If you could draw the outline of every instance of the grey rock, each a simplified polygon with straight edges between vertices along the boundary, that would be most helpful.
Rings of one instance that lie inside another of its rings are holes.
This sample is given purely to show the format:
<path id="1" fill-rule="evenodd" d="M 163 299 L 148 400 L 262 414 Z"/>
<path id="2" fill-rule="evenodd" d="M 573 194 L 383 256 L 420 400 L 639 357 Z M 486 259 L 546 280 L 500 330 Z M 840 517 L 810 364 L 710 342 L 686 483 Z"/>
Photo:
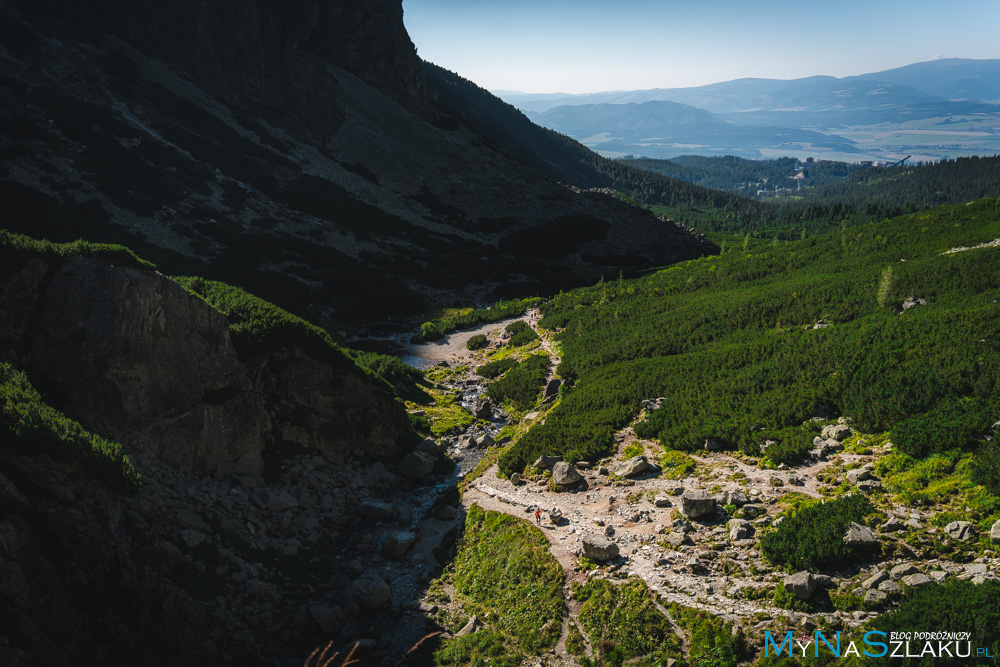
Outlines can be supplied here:
<path id="1" fill-rule="evenodd" d="M 884 605 L 888 601 L 889 595 L 882 591 L 873 589 L 867 591 L 864 597 L 864 601 L 868 606 L 877 607 Z"/>
<path id="2" fill-rule="evenodd" d="M 189 529 L 180 531 L 179 536 L 186 546 L 190 549 L 194 549 L 204 543 L 208 538 L 208 536 L 201 532 Z"/>
<path id="3" fill-rule="evenodd" d="M 749 498 L 746 493 L 740 490 L 736 490 L 732 491 L 727 491 L 723 493 L 723 498 L 722 505 L 733 505 L 740 507 L 749 503 Z"/>
<path id="4" fill-rule="evenodd" d="M 829 440 L 830 439 L 840 442 L 852 436 L 852 430 L 847 426 L 843 424 L 832 424 L 824 427 L 821 433 L 822 437 Z"/>
<path id="5" fill-rule="evenodd" d="M 667 496 L 661 495 L 655 496 L 654 503 L 655 507 L 659 508 L 663 508 L 672 506 L 672 502 Z"/>
<path id="6" fill-rule="evenodd" d="M 395 507 L 392 503 L 369 499 L 362 502 L 358 507 L 358 511 L 361 516 L 378 521 L 390 519 L 393 515 Z"/>
<path id="7" fill-rule="evenodd" d="M 650 466 L 648 461 L 645 456 L 639 455 L 632 458 L 617 465 L 614 470 L 615 474 L 622 477 L 630 477 L 638 475 L 649 470 Z"/>
<path id="8" fill-rule="evenodd" d="M 728 535 L 730 540 L 734 542 L 740 540 L 744 540 L 752 538 L 755 533 L 755 529 L 750 522 L 742 519 L 732 519 L 727 524 Z"/>
<path id="9" fill-rule="evenodd" d="M 801 571 L 795 574 L 787 576 L 783 581 L 784 586 L 787 592 L 802 600 L 808 600 L 816 589 L 817 584 L 812 574 L 806 571 Z"/>
<path id="10" fill-rule="evenodd" d="M 685 492 L 681 495 L 680 510 L 683 515 L 690 519 L 698 518 L 708 515 L 714 515 L 716 504 L 715 499 L 702 490 L 694 490 Z"/>
<path id="11" fill-rule="evenodd" d="M 434 466 L 434 459 L 427 454 L 417 451 L 413 451 L 404 456 L 399 463 L 399 473 L 405 478 L 414 481 L 419 481 L 432 474 Z"/>
<path id="12" fill-rule="evenodd" d="M 520 473 L 515 472 L 510 475 L 510 481 L 513 485 L 517 486 L 522 483 L 522 477 Z"/>
<path id="13" fill-rule="evenodd" d="M 440 509 L 437 513 L 436 517 L 440 520 L 447 521 L 451 521 L 455 519 L 458 513 L 457 507 L 446 505 Z"/>
<path id="14" fill-rule="evenodd" d="M 545 387 L 543 396 L 545 400 L 553 398 L 557 395 L 559 390 L 561 386 L 561 381 L 554 378 L 548 382 Z"/>
<path id="15" fill-rule="evenodd" d="M 903 522 L 903 525 L 908 528 L 915 529 L 921 529 L 921 524 L 916 518 L 910 518 Z"/>
<path id="16" fill-rule="evenodd" d="M 711 452 L 716 452 L 723 451 L 725 447 L 724 443 L 716 439 L 712 438 L 707 438 L 704 442 L 704 450 Z"/>
<path id="17" fill-rule="evenodd" d="M 377 575 L 373 575 L 355 580 L 352 585 L 352 597 L 359 606 L 366 610 L 375 610 L 387 604 L 392 596 L 391 587 Z"/>
<path id="18" fill-rule="evenodd" d="M 919 574 L 920 571 L 911 563 L 903 563 L 892 568 L 890 572 L 890 576 L 893 581 L 901 581 L 904 577 L 915 574 Z"/>
<path id="19" fill-rule="evenodd" d="M 484 448 L 492 447 L 495 443 L 494 439 L 491 434 L 487 433 L 483 433 L 475 438 L 474 441 L 477 447 Z"/>
<path id="20" fill-rule="evenodd" d="M 675 548 L 678 548 L 685 544 L 690 542 L 686 534 L 681 532 L 671 532 L 665 537 L 668 544 Z"/>
<path id="21" fill-rule="evenodd" d="M 873 479 L 871 480 L 865 480 L 857 483 L 857 489 L 865 494 L 882 490 L 883 486 L 882 482 L 878 480 Z"/>
<path id="22" fill-rule="evenodd" d="M 873 530 L 865 526 L 852 522 L 848 528 L 843 539 L 844 543 L 850 546 L 865 547 L 871 547 L 879 544 L 879 541 Z"/>
<path id="23" fill-rule="evenodd" d="M 901 583 L 909 587 L 917 587 L 934 582 L 931 578 L 921 573 L 916 573 L 905 576 L 901 579 Z"/>
<path id="24" fill-rule="evenodd" d="M 878 585 L 877 589 L 883 592 L 887 593 L 891 595 L 895 595 L 901 593 L 901 588 L 897 582 L 889 580 L 887 580 L 882 582 Z"/>
<path id="25" fill-rule="evenodd" d="M 267 499 L 267 506 L 268 510 L 277 512 L 286 510 L 292 508 L 298 507 L 299 503 L 296 497 L 285 491 L 280 490 L 270 492 Z"/>
<path id="26" fill-rule="evenodd" d="M 872 480 L 873 476 L 869 470 L 865 468 L 848 470 L 845 476 L 847 481 L 852 484 L 856 484 L 861 481 Z"/>
<path id="27" fill-rule="evenodd" d="M 889 580 L 889 575 L 884 570 L 880 570 L 861 582 L 862 589 L 868 589 L 877 588 L 882 583 Z"/>
<path id="28" fill-rule="evenodd" d="M 927 303 L 926 299 L 918 297 L 910 296 L 903 301 L 902 306 L 903 311 L 909 310 L 913 308 L 926 305 Z"/>
<path id="29" fill-rule="evenodd" d="M 955 521 L 946 525 L 944 529 L 947 534 L 954 539 L 960 541 L 968 541 L 972 539 L 976 536 L 975 526 L 971 522 L 965 521 Z"/>
<path id="30" fill-rule="evenodd" d="M 477 616 L 473 615 L 466 625 L 461 628 L 455 635 L 455 637 L 463 637 L 475 633 L 481 628 L 481 624 Z"/>
<path id="31" fill-rule="evenodd" d="M 532 464 L 534 468 L 541 470 L 551 470 L 555 464 L 563 460 L 558 456 L 550 456 L 545 455 L 537 457 L 539 458 Z"/>
<path id="32" fill-rule="evenodd" d="M 904 525 L 895 518 L 890 518 L 884 523 L 880 527 L 880 531 L 884 533 L 888 533 L 897 532 L 904 529 Z"/>
<path id="33" fill-rule="evenodd" d="M 996 544 L 1000 544 L 1000 520 L 997 520 L 992 526 L 990 532 L 990 538 L 992 543 Z"/>
<path id="34" fill-rule="evenodd" d="M 587 558 L 600 562 L 605 562 L 613 559 L 619 557 L 619 549 L 618 545 L 607 538 L 599 535 L 588 534 L 583 537 L 582 543 L 584 554 Z"/>
<path id="35" fill-rule="evenodd" d="M 560 486 L 575 484 L 579 482 L 582 478 L 580 474 L 572 464 L 561 461 L 554 464 L 552 468 L 552 482 Z"/>
<path id="36" fill-rule="evenodd" d="M 487 400 L 485 400 L 476 406 L 474 414 L 479 419 L 490 419 L 492 416 L 493 406 L 491 402 Z"/>
<path id="37" fill-rule="evenodd" d="M 384 555 L 388 558 L 397 558 L 405 554 L 413 545 L 416 541 L 416 534 L 411 531 L 395 532 L 385 537 L 382 542 L 382 550 Z"/>
<path id="38" fill-rule="evenodd" d="M 949 573 L 943 570 L 936 570 L 929 573 L 929 576 L 936 582 L 941 582 L 949 576 Z"/>

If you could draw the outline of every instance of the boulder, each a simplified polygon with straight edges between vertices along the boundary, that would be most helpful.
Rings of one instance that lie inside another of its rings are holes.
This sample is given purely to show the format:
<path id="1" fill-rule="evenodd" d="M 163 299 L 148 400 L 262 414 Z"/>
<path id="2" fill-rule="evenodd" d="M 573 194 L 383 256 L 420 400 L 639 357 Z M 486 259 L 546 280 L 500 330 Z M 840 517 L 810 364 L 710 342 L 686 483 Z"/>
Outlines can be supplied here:
<path id="1" fill-rule="evenodd" d="M 492 447 L 495 443 L 494 439 L 492 435 L 488 433 L 484 433 L 478 436 L 474 440 L 475 444 L 479 447 L 484 448 Z"/>
<path id="2" fill-rule="evenodd" d="M 604 562 L 615 559 L 619 556 L 619 546 L 606 537 L 599 535 L 588 534 L 583 538 L 582 542 L 584 554 L 589 559 L 600 562 Z"/>
<path id="3" fill-rule="evenodd" d="M 724 443 L 716 439 L 712 438 L 707 438 L 704 442 L 704 450 L 711 452 L 716 452 L 723 451 L 725 447 Z"/>
<path id="4" fill-rule="evenodd" d="M 387 604 L 392 596 L 392 590 L 386 582 L 376 575 L 355 580 L 352 585 L 352 596 L 354 600 L 363 610 L 375 610 Z"/>
<path id="5" fill-rule="evenodd" d="M 920 571 L 911 563 L 904 563 L 893 567 L 890 571 L 890 576 L 893 581 L 898 581 L 909 575 L 918 574 Z"/>
<path id="6" fill-rule="evenodd" d="M 856 484 L 861 481 L 872 480 L 873 476 L 869 470 L 864 468 L 848 470 L 845 476 L 847 481 L 852 484 Z"/>
<path id="7" fill-rule="evenodd" d="M 840 442 L 852 436 L 852 430 L 847 426 L 843 424 L 834 424 L 824 427 L 821 434 L 823 438 L 829 440 L 831 439 Z"/>
<path id="8" fill-rule="evenodd" d="M 878 538 L 872 529 L 866 526 L 852 522 L 848 528 L 843 538 L 844 543 L 849 546 L 862 547 L 868 547 L 877 546 L 879 542 Z"/>
<path id="9" fill-rule="evenodd" d="M 488 400 L 484 400 L 475 406 L 475 411 L 474 413 L 477 419 L 489 419 L 492 417 L 493 407 L 492 403 Z"/>
<path id="10" fill-rule="evenodd" d="M 522 483 L 522 477 L 520 473 L 515 472 L 510 475 L 510 481 L 513 485 L 517 486 Z"/>
<path id="11" fill-rule="evenodd" d="M 328 604 L 314 604 L 309 606 L 309 612 L 311 617 L 317 624 L 325 635 L 331 636 L 337 634 L 340 629 L 340 616 L 344 612 Z"/>
<path id="12" fill-rule="evenodd" d="M 965 521 L 955 521 L 946 525 L 944 529 L 947 534 L 954 539 L 960 541 L 967 541 L 974 538 L 976 534 L 975 526 L 971 522 Z"/>
<path id="13" fill-rule="evenodd" d="M 740 540 L 749 539 L 754 536 L 755 530 L 752 524 L 748 521 L 741 519 L 732 519 L 727 524 L 727 528 L 730 541 L 734 542 Z"/>
<path id="14" fill-rule="evenodd" d="M 361 516 L 371 519 L 377 520 L 387 520 L 391 518 L 395 509 L 393 503 L 379 501 L 370 499 L 362 502 L 358 507 L 358 511 Z"/>
<path id="15" fill-rule="evenodd" d="M 455 635 L 455 637 L 463 637 L 475 633 L 482 627 L 477 615 L 473 615 L 466 625 L 461 628 Z"/>
<path id="16" fill-rule="evenodd" d="M 992 543 L 996 544 L 1000 544 L 1000 519 L 992 525 L 990 532 L 990 536 Z"/>
<path id="17" fill-rule="evenodd" d="M 419 481 L 432 474 L 434 466 L 434 460 L 430 455 L 417 451 L 413 451 L 404 456 L 399 463 L 399 473 L 405 478 L 415 481 Z"/>
<path id="18" fill-rule="evenodd" d="M 868 589 L 877 588 L 882 583 L 889 580 L 889 576 L 884 570 L 880 570 L 861 582 L 862 589 Z"/>
<path id="19" fill-rule="evenodd" d="M 562 486 L 574 484 L 578 483 L 583 478 L 572 464 L 562 461 L 554 464 L 552 468 L 552 480 L 554 484 Z"/>
<path id="20" fill-rule="evenodd" d="M 555 464 L 563 460 L 558 456 L 547 456 L 543 455 L 538 457 L 532 465 L 535 468 L 541 470 L 551 470 Z"/>
<path id="21" fill-rule="evenodd" d="M 286 510 L 291 508 L 298 507 L 299 503 L 297 498 L 288 492 L 281 490 L 277 490 L 270 493 L 267 500 L 267 506 L 268 510 L 277 512 Z"/>
<path id="22" fill-rule="evenodd" d="M 617 465 L 614 470 L 615 474 L 621 477 L 630 477 L 638 475 L 649 470 L 650 466 L 645 456 L 640 455 L 631 458 Z"/>
<path id="23" fill-rule="evenodd" d="M 557 507 L 553 507 L 548 514 L 548 519 L 552 524 L 557 526 L 562 524 L 565 520 L 562 511 Z"/>
<path id="24" fill-rule="evenodd" d="M 709 515 L 714 515 L 716 504 L 715 499 L 702 490 L 685 491 L 681 496 L 680 510 L 683 515 L 690 519 L 702 517 Z"/>
<path id="25" fill-rule="evenodd" d="M 733 505 L 740 507 L 750 502 L 750 500 L 746 493 L 740 490 L 736 490 L 732 491 L 727 491 L 722 494 L 723 496 L 722 505 Z"/>
<path id="26" fill-rule="evenodd" d="M 679 548 L 683 545 L 690 542 L 688 539 L 686 534 L 681 532 L 671 532 L 666 536 L 666 540 L 673 548 Z"/>
<path id="27" fill-rule="evenodd" d="M 888 601 L 889 595 L 881 590 L 871 589 L 866 592 L 864 599 L 866 606 L 871 607 L 879 607 L 883 605 Z"/>
<path id="28" fill-rule="evenodd" d="M 547 400 L 555 397 L 558 393 L 561 383 L 560 379 L 551 379 L 546 385 L 544 391 L 544 399 Z"/>
<path id="29" fill-rule="evenodd" d="M 812 574 L 807 571 L 801 571 L 797 573 L 784 578 L 783 583 L 785 590 L 799 599 L 804 600 L 809 599 L 817 587 L 817 583 Z"/>
<path id="30" fill-rule="evenodd" d="M 904 529 L 903 524 L 893 517 L 889 519 L 884 523 L 880 527 L 880 531 L 884 533 L 898 532 Z"/>
<path id="31" fill-rule="evenodd" d="M 877 587 L 877 590 L 887 593 L 891 595 L 896 595 L 901 593 L 901 587 L 896 582 L 889 580 L 882 581 Z"/>
<path id="32" fill-rule="evenodd" d="M 909 587 L 917 587 L 934 582 L 931 578 L 921 573 L 916 573 L 905 576 L 901 579 L 901 583 Z"/>
<path id="33" fill-rule="evenodd" d="M 905 299 L 902 304 L 902 308 L 904 312 L 905 311 L 917 307 L 926 305 L 927 303 L 926 299 L 918 297 L 910 296 Z"/>
<path id="34" fill-rule="evenodd" d="M 654 503 L 655 507 L 659 508 L 663 508 L 672 506 L 672 503 L 669 497 L 663 495 L 659 495 L 654 498 Z M 1000 522 L 997 523 L 1000 525 Z"/>
<path id="35" fill-rule="evenodd" d="M 397 558 L 405 554 L 412 546 L 416 540 L 416 533 L 409 531 L 399 531 L 391 534 L 385 537 L 382 542 L 382 550 L 384 555 L 388 558 Z"/>

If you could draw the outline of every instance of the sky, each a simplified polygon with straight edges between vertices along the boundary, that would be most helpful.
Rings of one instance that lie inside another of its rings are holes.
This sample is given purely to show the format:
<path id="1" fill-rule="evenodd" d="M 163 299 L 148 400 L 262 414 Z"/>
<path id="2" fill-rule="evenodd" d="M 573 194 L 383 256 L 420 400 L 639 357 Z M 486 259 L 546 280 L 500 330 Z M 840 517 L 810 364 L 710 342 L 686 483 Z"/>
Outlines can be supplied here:
<path id="1" fill-rule="evenodd" d="M 573 93 L 695 86 L 748 77 L 789 79 L 820 74 L 839 76 L 857 75 L 945 57 L 985 59 L 1000 58 L 1000 2 L 996 0 L 802 0 L 798 2 L 779 0 L 738 1 L 730 0 L 617 0 L 613 2 L 588 0 L 403 0 L 405 25 L 422 58 L 453 71 L 487 89 L 544 93 Z"/>

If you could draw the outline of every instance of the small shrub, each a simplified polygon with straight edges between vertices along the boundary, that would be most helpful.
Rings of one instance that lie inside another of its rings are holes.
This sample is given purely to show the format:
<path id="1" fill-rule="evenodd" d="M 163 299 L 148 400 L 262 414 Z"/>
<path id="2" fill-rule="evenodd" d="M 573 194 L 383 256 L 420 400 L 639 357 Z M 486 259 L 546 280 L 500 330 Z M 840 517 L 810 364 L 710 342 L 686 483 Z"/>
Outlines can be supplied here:
<path id="1" fill-rule="evenodd" d="M 476 369 L 476 374 L 487 379 L 493 379 L 501 375 L 514 367 L 518 366 L 518 362 L 515 359 L 509 358 L 486 363 Z"/>
<path id="2" fill-rule="evenodd" d="M 485 348 L 488 344 L 488 337 L 482 334 L 478 334 L 469 338 L 466 344 L 466 348 L 471 351 Z"/>
<path id="3" fill-rule="evenodd" d="M 696 465 L 695 460 L 679 451 L 671 450 L 667 450 L 662 453 L 659 458 L 659 462 L 662 468 L 661 476 L 668 479 L 682 479 L 689 476 L 694 472 Z"/>

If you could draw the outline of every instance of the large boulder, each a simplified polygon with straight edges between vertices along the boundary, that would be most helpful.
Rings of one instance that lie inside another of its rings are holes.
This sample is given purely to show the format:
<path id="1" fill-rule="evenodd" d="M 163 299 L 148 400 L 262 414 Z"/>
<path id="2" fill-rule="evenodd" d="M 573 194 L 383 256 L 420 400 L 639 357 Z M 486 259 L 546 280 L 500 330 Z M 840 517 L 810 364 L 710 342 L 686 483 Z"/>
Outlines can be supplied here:
<path id="1" fill-rule="evenodd" d="M 755 530 L 752 524 L 748 521 L 741 519 L 733 519 L 728 522 L 727 527 L 729 538 L 733 542 L 751 538 L 755 535 Z"/>
<path id="2" fill-rule="evenodd" d="M 352 596 L 355 602 L 362 608 L 366 610 L 375 610 L 387 604 L 392 596 L 392 591 L 389 585 L 377 575 L 373 575 L 355 580 L 352 585 Z"/>
<path id="3" fill-rule="evenodd" d="M 817 583 L 812 574 L 807 571 L 802 571 L 795 574 L 787 576 L 783 581 L 784 588 L 789 593 L 802 600 L 809 599 L 817 587 Z"/>
<path id="4" fill-rule="evenodd" d="M 589 559 L 600 562 L 605 562 L 617 558 L 619 554 L 619 548 L 617 544 L 605 537 L 600 535 L 589 534 L 583 537 L 582 543 L 584 554 Z"/>
<path id="5" fill-rule="evenodd" d="M 991 526 L 990 535 L 991 541 L 995 544 L 1000 544 L 1000 519 Z"/>
<path id="6" fill-rule="evenodd" d="M 846 474 L 846 480 L 852 484 L 857 484 L 858 482 L 875 479 L 868 469 L 864 468 L 856 469 L 849 470 Z"/>
<path id="7" fill-rule="evenodd" d="M 852 430 L 847 426 L 843 424 L 833 424 L 824 427 L 821 434 L 822 437 L 827 440 L 831 439 L 840 442 L 852 436 Z"/>
<path id="8" fill-rule="evenodd" d="M 574 484 L 578 483 L 583 478 L 574 466 L 567 462 L 561 461 L 554 464 L 552 468 L 552 480 L 554 484 L 562 486 Z"/>
<path id="9" fill-rule="evenodd" d="M 681 494 L 680 512 L 690 519 L 698 518 L 714 514 L 716 507 L 716 502 L 714 498 L 702 490 L 691 490 Z"/>
<path id="10" fill-rule="evenodd" d="M 955 521 L 946 525 L 944 529 L 947 534 L 952 538 L 959 541 L 968 541 L 972 539 L 976 536 L 975 526 L 971 522 L 965 521 Z"/>
<path id="11" fill-rule="evenodd" d="M 369 499 L 362 502 L 358 507 L 358 511 L 361 516 L 378 521 L 379 520 L 387 520 L 392 517 L 395 509 L 392 503 Z"/>
<path id="12" fill-rule="evenodd" d="M 419 481 L 430 475 L 433 471 L 434 465 L 434 460 L 430 455 L 417 451 L 413 451 L 404 456 L 400 461 L 399 466 L 399 473 L 404 477 L 413 481 Z"/>
<path id="13" fill-rule="evenodd" d="M 845 533 L 843 540 L 846 545 L 857 547 L 873 547 L 879 544 L 878 538 L 872 529 L 857 523 L 852 522 Z"/>
<path id="14" fill-rule="evenodd" d="M 907 576 L 921 573 L 912 563 L 903 563 L 893 567 L 890 571 L 890 576 L 893 581 L 898 581 Z"/>
<path id="15" fill-rule="evenodd" d="M 550 470 L 558 462 L 562 460 L 560 456 L 553 456 L 541 455 L 532 465 L 533 467 L 540 470 Z"/>
<path id="16" fill-rule="evenodd" d="M 646 457 L 639 455 L 631 458 L 617 465 L 614 470 L 615 474 L 621 477 L 632 477 L 644 473 L 650 469 L 650 465 Z"/>
<path id="17" fill-rule="evenodd" d="M 405 554 L 412 546 L 416 540 L 416 534 L 411 531 L 395 532 L 385 537 L 382 542 L 382 546 L 383 554 L 388 558 L 397 558 Z"/>
<path id="18" fill-rule="evenodd" d="M 722 505 L 733 505 L 740 507 L 750 502 L 750 500 L 746 493 L 740 490 L 732 490 L 722 493 Z"/>

